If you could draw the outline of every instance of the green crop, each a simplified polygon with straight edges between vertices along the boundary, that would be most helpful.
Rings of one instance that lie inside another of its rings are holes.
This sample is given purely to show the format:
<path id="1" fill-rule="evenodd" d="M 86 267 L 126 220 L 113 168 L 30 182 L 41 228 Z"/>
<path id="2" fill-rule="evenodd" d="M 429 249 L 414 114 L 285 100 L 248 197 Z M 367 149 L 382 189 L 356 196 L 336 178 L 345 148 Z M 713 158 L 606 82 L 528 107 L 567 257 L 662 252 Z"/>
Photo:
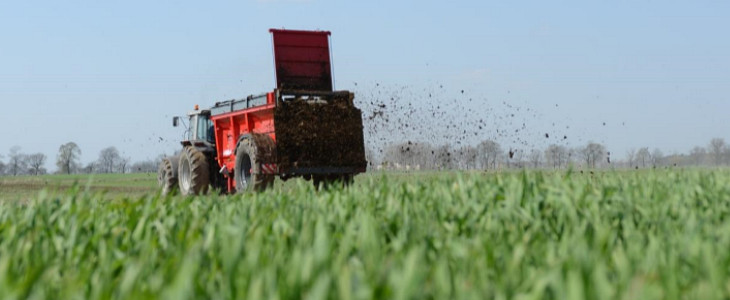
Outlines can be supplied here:
<path id="1" fill-rule="evenodd" d="M 362 175 L 351 188 L 316 192 L 307 182 L 297 181 L 264 193 L 239 196 L 162 197 L 154 193 L 126 198 L 85 191 L 83 184 L 64 193 L 42 192 L 27 201 L 0 200 L 0 299 L 144 299 L 148 298 L 349 299 L 727 299 L 730 295 L 730 170 L 659 170 L 649 171 L 580 173 L 574 172 L 456 173 L 399 175 Z"/>

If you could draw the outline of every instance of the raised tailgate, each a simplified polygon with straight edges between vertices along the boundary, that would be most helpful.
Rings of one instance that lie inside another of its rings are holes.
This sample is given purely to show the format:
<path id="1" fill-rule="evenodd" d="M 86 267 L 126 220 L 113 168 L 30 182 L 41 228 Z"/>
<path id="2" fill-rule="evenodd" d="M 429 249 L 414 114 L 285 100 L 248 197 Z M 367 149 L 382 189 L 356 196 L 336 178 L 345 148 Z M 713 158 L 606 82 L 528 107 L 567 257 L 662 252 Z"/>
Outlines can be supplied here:
<path id="1" fill-rule="evenodd" d="M 330 31 L 313 31 L 270 29 L 272 34 L 277 85 L 277 89 L 332 91 L 332 81 L 329 42 Z"/>

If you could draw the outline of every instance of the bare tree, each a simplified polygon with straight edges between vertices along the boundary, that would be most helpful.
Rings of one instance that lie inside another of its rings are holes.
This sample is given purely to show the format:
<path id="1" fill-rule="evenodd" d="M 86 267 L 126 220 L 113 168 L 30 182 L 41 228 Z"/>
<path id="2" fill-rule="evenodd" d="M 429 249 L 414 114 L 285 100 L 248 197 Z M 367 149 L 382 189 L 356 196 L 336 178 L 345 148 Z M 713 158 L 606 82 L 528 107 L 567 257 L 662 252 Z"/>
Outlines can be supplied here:
<path id="1" fill-rule="evenodd" d="M 705 148 L 704 147 L 696 146 L 690 152 L 690 157 L 694 165 L 703 165 L 707 156 L 707 152 Z"/>
<path id="2" fill-rule="evenodd" d="M 554 168 L 560 168 L 567 163 L 568 159 L 568 150 L 566 147 L 554 144 L 551 144 L 545 151 L 545 157 L 548 164 Z"/>
<path id="3" fill-rule="evenodd" d="M 431 145 L 424 143 L 404 142 L 406 143 L 393 144 L 386 147 L 383 156 L 383 165 L 390 168 L 401 169 L 411 169 L 432 168 L 436 166 L 442 167 L 443 160 L 435 157 L 435 152 Z"/>
<path id="4" fill-rule="evenodd" d="M 664 161 L 664 155 L 662 151 L 660 149 L 656 148 L 655 148 L 651 155 L 651 161 L 653 166 L 655 167 L 663 165 Z"/>
<path id="5" fill-rule="evenodd" d="M 627 151 L 626 155 L 628 166 L 629 168 L 633 168 L 636 161 L 635 162 L 636 154 L 637 154 L 636 149 L 632 148 Z"/>
<path id="6" fill-rule="evenodd" d="M 119 161 L 120 157 L 118 150 L 114 147 L 109 147 L 101 150 L 98 161 L 99 168 L 98 172 L 103 173 L 110 173 L 114 172 L 114 168 Z"/>
<path id="7" fill-rule="evenodd" d="M 723 158 L 726 146 L 724 139 L 720 138 L 713 138 L 710 142 L 708 148 L 710 154 L 715 165 L 721 165 L 723 162 Z"/>
<path id="8" fill-rule="evenodd" d="M 56 165 L 58 168 L 58 172 L 61 173 L 70 174 L 76 171 L 80 166 L 79 160 L 81 153 L 81 151 L 77 144 L 73 142 L 69 142 L 60 146 L 59 151 L 57 155 Z"/>
<path id="9" fill-rule="evenodd" d="M 576 163 L 578 163 L 582 162 L 582 147 L 568 148 L 566 146 L 565 151 L 565 158 L 564 165 L 568 167 L 572 166 Z"/>
<path id="10" fill-rule="evenodd" d="M 131 159 L 128 157 L 120 157 L 117 164 L 117 169 L 120 173 L 125 174 L 128 170 L 127 171 L 127 167 L 129 164 Z"/>
<path id="11" fill-rule="evenodd" d="M 640 165 L 645 168 L 647 163 L 651 163 L 651 155 L 647 147 L 644 147 L 639 149 L 636 155 L 637 163 L 637 165 Z"/>
<path id="12" fill-rule="evenodd" d="M 98 163 L 94 162 L 90 162 L 84 167 L 78 170 L 80 172 L 86 174 L 90 174 L 95 172 L 99 172 L 98 167 Z"/>
<path id="13" fill-rule="evenodd" d="M 133 163 L 130 168 L 130 172 L 135 173 L 152 173 L 157 172 L 158 164 L 158 163 L 152 160 L 145 160 L 147 161 L 142 161 Z"/>
<path id="14" fill-rule="evenodd" d="M 434 159 L 434 168 L 439 170 L 444 169 L 449 169 L 453 168 L 453 161 L 451 148 L 447 145 L 443 145 L 436 147 L 433 153 Z"/>
<path id="15" fill-rule="evenodd" d="M 478 152 L 477 162 L 481 167 L 487 169 L 491 168 L 496 169 L 497 165 L 497 159 L 500 153 L 502 152 L 501 147 L 497 142 L 491 140 L 483 141 L 477 145 L 477 154 Z"/>
<path id="16" fill-rule="evenodd" d="M 469 169 L 476 169 L 477 159 L 478 155 L 478 151 L 475 147 L 469 146 L 464 146 L 459 151 L 460 157 L 459 159 L 462 164 L 463 162 L 463 168 L 468 170 Z"/>
<path id="17" fill-rule="evenodd" d="M 528 159 L 529 159 L 530 165 L 534 168 L 539 168 L 541 160 L 542 153 L 541 151 L 536 149 L 532 149 L 530 152 Z"/>
<path id="18" fill-rule="evenodd" d="M 6 167 L 5 163 L 4 162 L 0 160 L 0 176 L 4 175 Z M 4 156 L 0 155 L 0 159 L 4 158 L 2 157 Z"/>
<path id="19" fill-rule="evenodd" d="M 33 154 L 27 155 L 27 159 L 29 170 L 29 172 L 33 175 L 40 175 L 45 173 L 47 171 L 42 167 L 45 163 L 46 159 L 46 155 L 42 153 L 37 153 Z"/>
<path id="20" fill-rule="evenodd" d="M 597 163 L 603 160 L 606 150 L 604 146 L 600 144 L 592 142 L 589 143 L 586 147 L 582 148 L 580 152 L 586 162 L 586 166 L 591 168 L 595 168 Z"/>
<path id="21" fill-rule="evenodd" d="M 7 165 L 9 175 L 16 176 L 25 173 L 27 166 L 26 155 L 20 152 L 21 147 L 17 146 L 13 146 L 10 150 L 8 157 L 9 157 L 8 163 Z"/>

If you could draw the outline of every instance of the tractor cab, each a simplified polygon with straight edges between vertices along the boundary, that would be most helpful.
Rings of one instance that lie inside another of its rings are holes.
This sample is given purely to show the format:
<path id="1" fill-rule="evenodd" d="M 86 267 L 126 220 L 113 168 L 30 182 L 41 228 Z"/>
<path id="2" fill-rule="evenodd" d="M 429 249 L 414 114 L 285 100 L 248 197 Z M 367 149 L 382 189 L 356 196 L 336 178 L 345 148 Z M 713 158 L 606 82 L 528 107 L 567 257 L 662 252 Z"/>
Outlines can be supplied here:
<path id="1" fill-rule="evenodd" d="M 199 147 L 214 147 L 215 141 L 214 130 L 213 123 L 210 118 L 211 115 L 210 110 L 200 110 L 196 104 L 195 110 L 188 113 L 188 121 L 189 127 L 186 128 L 185 139 L 182 143 L 184 145 L 188 145 L 193 144 Z M 180 117 L 173 117 L 173 126 L 178 126 Z"/>

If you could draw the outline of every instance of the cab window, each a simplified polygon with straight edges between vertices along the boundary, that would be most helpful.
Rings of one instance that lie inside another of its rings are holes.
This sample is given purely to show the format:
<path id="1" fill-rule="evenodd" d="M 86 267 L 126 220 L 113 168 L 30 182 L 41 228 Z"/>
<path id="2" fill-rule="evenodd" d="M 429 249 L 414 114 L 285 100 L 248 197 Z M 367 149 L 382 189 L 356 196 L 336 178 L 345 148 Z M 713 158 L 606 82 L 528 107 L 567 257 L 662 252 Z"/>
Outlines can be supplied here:
<path id="1" fill-rule="evenodd" d="M 215 139 L 213 133 L 213 126 L 212 122 L 209 118 L 209 116 L 199 115 L 197 119 L 198 119 L 197 128 L 197 138 L 200 140 L 204 140 L 208 141 L 212 143 Z"/>

